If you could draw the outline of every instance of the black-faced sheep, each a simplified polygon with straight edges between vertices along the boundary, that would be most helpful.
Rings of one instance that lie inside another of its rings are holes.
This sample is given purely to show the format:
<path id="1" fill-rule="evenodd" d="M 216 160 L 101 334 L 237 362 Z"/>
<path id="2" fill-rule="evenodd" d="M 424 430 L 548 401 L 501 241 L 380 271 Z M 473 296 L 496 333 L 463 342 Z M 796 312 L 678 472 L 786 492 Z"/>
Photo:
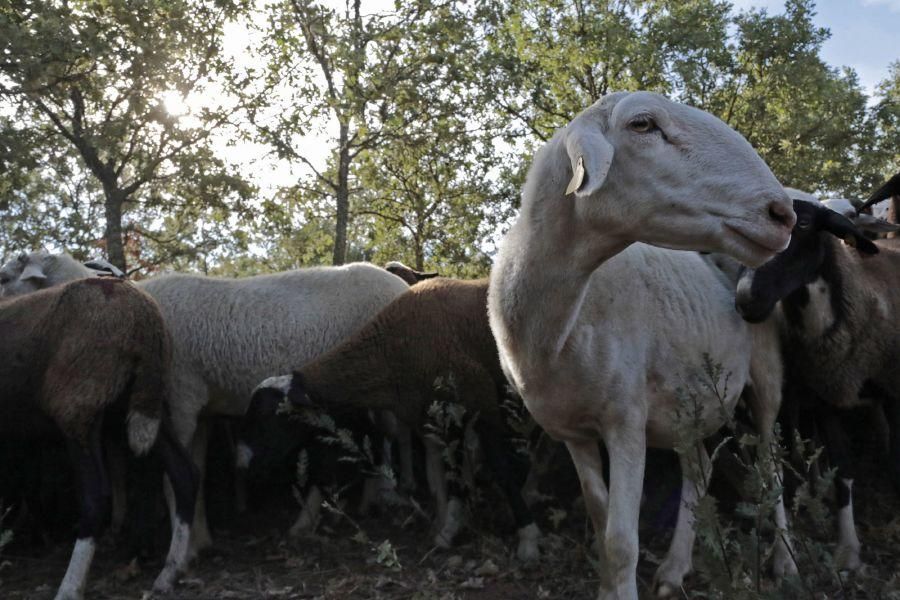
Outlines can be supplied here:
<path id="1" fill-rule="evenodd" d="M 172 539 L 165 566 L 153 588 L 164 592 L 170 590 L 187 561 L 191 517 L 194 509 L 197 476 L 185 449 L 177 442 L 164 413 L 164 404 L 169 391 L 170 343 L 157 303 L 128 283 L 112 279 L 86 279 L 18 298 L 0 298 L 0 435 L 25 437 L 43 435 L 54 428 L 64 435 L 78 476 L 81 499 L 78 539 L 56 598 L 81 598 L 98 536 L 103 528 L 110 492 L 100 444 L 104 420 L 123 418 L 129 444 L 137 455 L 152 451 L 160 457 L 175 489 L 176 503 Z"/>
<path id="2" fill-rule="evenodd" d="M 891 239 L 872 243 L 850 220 L 820 204 L 794 200 L 794 209 L 798 218 L 789 247 L 757 270 L 744 272 L 738 283 L 736 306 L 746 320 L 755 322 L 766 318 L 776 310 L 781 326 L 789 382 L 812 392 L 816 400 L 816 414 L 832 460 L 837 466 L 837 481 L 839 543 L 835 555 L 840 569 L 857 569 L 860 565 L 860 546 L 853 519 L 852 499 L 853 469 L 843 430 L 835 410 L 863 405 L 859 394 L 865 386 L 873 386 L 882 398 L 890 426 L 892 467 L 895 480 L 900 480 L 900 374 L 897 367 L 900 356 L 900 335 L 896 323 L 900 304 L 896 291 L 900 285 L 900 250 L 891 247 Z"/>
<path id="3" fill-rule="evenodd" d="M 466 281 L 438 278 L 417 284 L 381 311 L 373 320 L 347 341 L 287 376 L 271 378 L 257 388 L 248 419 L 263 411 L 268 412 L 286 395 L 298 407 L 387 409 L 422 436 L 434 396 L 436 379 L 452 377 L 456 396 L 471 415 L 479 415 L 475 425 L 489 466 L 510 502 L 519 532 L 518 556 L 526 561 L 536 557 L 539 532 L 520 493 L 527 469 L 510 444 L 510 432 L 501 411 L 500 400 L 505 394 L 507 383 L 500 366 L 496 347 L 487 322 L 486 304 L 487 280 Z M 439 495 L 437 544 L 446 546 L 458 532 L 460 506 Z M 440 446 L 425 437 L 432 491 L 441 494 L 443 466 Z"/>

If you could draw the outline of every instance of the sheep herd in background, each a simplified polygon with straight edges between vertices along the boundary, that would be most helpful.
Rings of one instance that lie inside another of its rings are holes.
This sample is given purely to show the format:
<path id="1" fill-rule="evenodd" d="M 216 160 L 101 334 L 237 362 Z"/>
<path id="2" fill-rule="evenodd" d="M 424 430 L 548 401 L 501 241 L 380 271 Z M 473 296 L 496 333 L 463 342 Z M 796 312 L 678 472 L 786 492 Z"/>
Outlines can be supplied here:
<path id="1" fill-rule="evenodd" d="M 449 547 L 461 527 L 462 499 L 445 476 L 443 447 L 425 433 L 437 381 L 449 381 L 514 516 L 519 536 L 516 556 L 524 562 L 537 559 L 540 531 L 522 493 L 528 467 L 500 405 L 511 395 L 551 437 L 566 444 L 578 474 L 599 553 L 599 598 L 637 600 L 638 528 L 646 449 L 678 447 L 680 390 L 706 355 L 720 363 L 728 385 L 699 392 L 694 400 L 706 435 L 722 427 L 742 397 L 751 412 L 764 449 L 771 448 L 783 391 L 812 399 L 838 469 L 839 535 L 837 558 L 840 568 L 855 569 L 861 565 L 852 511 L 852 464 L 834 411 L 859 404 L 863 388 L 882 399 L 891 428 L 893 474 L 900 483 L 900 398 L 895 398 L 900 335 L 892 325 L 900 260 L 891 240 L 872 242 L 863 232 L 898 230 L 841 199 L 823 205 L 810 195 L 782 186 L 742 136 L 708 113 L 644 92 L 608 94 L 562 129 L 536 154 L 524 187 L 520 216 L 504 238 L 489 279 L 459 282 L 391 263 L 384 269 L 362 263 L 234 279 L 164 274 L 133 285 L 64 256 L 32 251 L 0 267 L 0 434 L 38 437 L 54 427 L 65 436 L 77 471 L 82 500 L 77 543 L 56 598 L 80 598 L 111 494 L 116 525 L 124 511 L 119 473 L 109 474 L 102 448 L 108 438 L 126 438 L 135 455 L 155 454 L 164 466 L 173 533 L 168 557 L 153 589 L 166 594 L 198 551 L 211 544 L 203 500 L 207 414 L 240 417 L 238 467 L 247 469 L 266 451 L 272 428 L 288 426 L 279 409 L 326 412 L 377 434 L 377 456 L 389 465 L 393 441 L 400 445 L 401 484 L 414 487 L 411 437 L 423 441 L 429 489 L 435 498 L 434 543 Z M 654 590 L 661 598 L 679 593 L 692 564 L 695 504 L 706 493 L 712 465 L 702 443 L 695 443 L 699 476 L 682 454 L 682 488 L 676 527 L 668 553 L 656 572 Z M 774 575 L 797 573 L 782 498 L 775 503 Z M 313 527 L 328 466 L 320 466 L 305 494 L 305 505 L 291 532 L 297 535 Z M 307 428 L 289 431 L 314 461 L 326 460 Z M 900 196 L 900 175 L 877 191 L 871 201 Z M 600 441 L 609 455 L 609 483 L 604 479 Z M 778 462 L 769 456 L 769 478 L 779 477 Z"/>

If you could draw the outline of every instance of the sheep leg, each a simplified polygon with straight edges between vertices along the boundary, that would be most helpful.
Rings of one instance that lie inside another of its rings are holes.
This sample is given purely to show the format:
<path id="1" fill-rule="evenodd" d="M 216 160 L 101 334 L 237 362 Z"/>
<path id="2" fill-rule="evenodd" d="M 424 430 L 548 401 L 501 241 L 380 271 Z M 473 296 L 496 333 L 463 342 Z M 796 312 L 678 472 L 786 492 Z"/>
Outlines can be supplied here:
<path id="1" fill-rule="evenodd" d="M 447 430 L 448 438 L 445 442 L 445 452 L 440 456 L 449 463 L 444 467 L 449 467 L 445 472 L 447 496 L 447 508 L 443 526 L 439 531 L 438 538 L 446 542 L 446 547 L 450 547 L 465 523 L 465 500 L 466 496 L 464 468 L 465 458 L 465 435 L 468 419 L 464 418 L 462 423 L 456 423 L 452 418 Z"/>
<path id="2" fill-rule="evenodd" d="M 194 514 L 198 493 L 199 475 L 186 449 L 176 439 L 168 424 L 163 422 L 154 451 L 161 459 L 168 479 L 171 483 L 175 501 L 175 513 L 173 521 L 173 532 L 164 568 L 155 581 L 153 588 L 156 593 L 168 593 L 173 587 L 179 575 L 184 572 L 190 559 L 191 522 Z"/>
<path id="3" fill-rule="evenodd" d="M 208 525 L 206 514 L 205 488 L 206 463 L 208 443 L 208 426 L 202 419 L 198 424 L 193 440 L 192 449 L 193 462 L 199 470 L 198 490 L 191 535 L 191 553 L 196 556 L 201 551 L 212 546 L 212 540 Z"/>
<path id="4" fill-rule="evenodd" d="M 426 436 L 424 442 L 426 453 L 426 472 L 429 488 L 436 505 L 435 531 L 438 532 L 435 538 L 435 545 L 444 548 L 451 546 L 440 534 L 444 527 L 448 509 L 448 503 L 445 466 L 443 459 L 443 444 Z"/>
<path id="5" fill-rule="evenodd" d="M 384 418 L 382 418 L 382 426 L 377 428 L 371 437 L 375 440 L 372 444 L 373 458 L 375 462 L 376 472 L 366 476 L 363 485 L 363 490 L 357 511 L 361 515 L 367 515 L 374 503 L 384 509 L 403 504 L 404 500 L 396 491 L 397 483 L 394 477 L 387 476 L 388 469 L 393 473 L 393 457 L 392 439 L 397 431 L 396 425 L 388 428 L 383 426 Z M 364 440 L 357 440 L 361 445 Z"/>
<path id="6" fill-rule="evenodd" d="M 488 465 L 506 497 L 512 510 L 519 537 L 517 556 L 521 561 L 530 562 L 539 559 L 538 541 L 540 537 L 540 531 L 529 508 L 523 498 L 522 491 L 529 472 L 529 460 L 518 452 L 511 441 L 510 432 L 499 431 L 484 419 L 479 419 L 475 425 Z"/>
<path id="7" fill-rule="evenodd" d="M 113 441 L 106 443 L 106 455 L 111 485 L 112 514 L 111 521 L 111 530 L 114 535 L 118 535 L 122 530 L 125 518 L 127 505 L 125 450 L 123 446 Z"/>
<path id="8" fill-rule="evenodd" d="M 315 485 L 311 485 L 304 502 L 301 512 L 296 521 L 289 531 L 291 537 L 299 537 L 313 532 L 318 522 L 323 496 L 319 487 Z"/>
<path id="9" fill-rule="evenodd" d="M 778 578 L 788 575 L 796 575 L 798 571 L 788 531 L 789 525 L 784 502 L 782 466 L 775 438 L 775 426 L 782 403 L 783 364 L 779 355 L 767 350 L 778 345 L 771 339 L 760 337 L 774 335 L 770 328 L 754 329 L 754 346 L 751 364 L 751 386 L 745 390 L 744 397 L 751 411 L 760 440 L 761 455 L 756 459 L 763 461 L 766 476 L 771 489 L 780 489 L 774 508 L 774 523 L 776 527 L 772 568 L 774 576 Z"/>
<path id="10" fill-rule="evenodd" d="M 87 446 L 83 446 L 73 441 L 69 442 L 69 452 L 77 466 L 80 491 L 80 513 L 77 538 L 67 570 L 56 595 L 56 600 L 78 600 L 83 598 L 87 577 L 96 548 L 96 540 L 102 532 L 109 507 L 110 493 L 106 470 L 104 466 L 100 438 L 102 418 L 98 418 L 91 431 Z"/>
<path id="11" fill-rule="evenodd" d="M 225 426 L 225 430 L 228 438 L 228 445 L 234 456 L 234 477 L 235 509 L 238 514 L 244 514 L 247 510 L 247 468 L 242 465 L 240 457 L 241 448 L 236 433 L 236 426 L 234 422 L 228 421 Z"/>
<path id="12" fill-rule="evenodd" d="M 393 464 L 392 455 L 393 442 L 397 442 L 400 467 L 400 476 L 398 486 L 401 490 L 411 492 L 415 490 L 416 484 L 415 480 L 412 447 L 412 432 L 408 425 L 399 421 L 394 413 L 388 410 L 380 410 L 376 412 L 376 421 L 384 437 L 384 453 L 386 464 Z"/>
<path id="13" fill-rule="evenodd" d="M 710 459 L 702 443 L 698 443 L 690 452 L 678 456 L 682 474 L 681 497 L 675 531 L 666 557 L 657 569 L 654 580 L 656 595 L 661 598 L 682 595 L 683 578 L 692 570 L 692 554 L 695 537 L 695 519 L 694 510 L 698 502 L 706 493 L 712 467 Z"/>
<path id="14" fill-rule="evenodd" d="M 212 543 L 206 520 L 205 509 L 205 496 L 204 492 L 206 451 L 207 443 L 206 428 L 204 424 L 198 422 L 195 429 L 191 430 L 189 434 L 177 436 L 177 441 L 183 445 L 190 444 L 193 451 L 191 460 L 198 470 L 197 493 L 191 529 L 190 555 L 188 562 L 196 558 L 203 549 L 209 547 Z M 177 526 L 179 522 L 177 512 L 177 499 L 173 488 L 173 484 L 167 475 L 164 482 L 164 490 L 169 511 L 173 537 L 178 535 Z"/>
<path id="15" fill-rule="evenodd" d="M 606 432 L 605 438 L 610 462 L 609 507 L 608 512 L 605 545 L 609 571 L 614 593 L 611 597 L 617 600 L 638 600 L 636 577 L 639 550 L 638 543 L 638 525 L 646 456 L 646 419 L 634 419 Z"/>
<path id="16" fill-rule="evenodd" d="M 818 421 L 830 460 L 837 470 L 835 484 L 838 512 L 838 530 L 839 538 L 835 554 L 835 561 L 839 569 L 853 571 L 863 566 L 860 557 L 860 545 L 855 526 L 852 499 L 852 486 L 854 478 L 854 471 L 847 438 L 836 410 L 828 404 L 822 402 L 817 413 Z"/>
<path id="17" fill-rule="evenodd" d="M 900 494 L 900 399 L 892 397 L 885 398 L 883 406 L 888 425 L 889 435 L 889 455 L 890 469 L 894 486 L 896 492 Z"/>
<path id="18" fill-rule="evenodd" d="M 566 445 L 575 466 L 581 485 L 587 511 L 593 525 L 599 562 L 599 598 L 615 598 L 607 557 L 605 544 L 609 496 L 608 491 L 603 475 L 603 463 L 596 439 L 585 441 L 567 441 Z"/>
<path id="19" fill-rule="evenodd" d="M 761 419 L 756 417 L 762 455 L 757 458 L 764 461 L 767 476 L 772 488 L 779 487 L 781 491 L 776 499 L 774 509 L 774 523 L 776 528 L 772 566 L 773 574 L 776 578 L 798 574 L 798 569 L 793 557 L 794 552 L 789 535 L 789 524 L 784 501 L 783 486 L 783 472 L 777 452 L 777 446 L 773 436 L 776 413 L 770 411 L 769 415 Z"/>
<path id="20" fill-rule="evenodd" d="M 462 459 L 464 448 L 465 422 L 459 424 L 451 416 L 446 428 L 447 439 L 439 440 L 429 435 L 424 437 L 426 452 L 426 471 L 429 487 L 436 504 L 435 536 L 434 541 L 436 546 L 449 549 L 463 524 L 464 518 L 464 505 L 462 499 Z M 457 397 L 469 397 L 465 394 L 466 380 L 461 378 L 456 387 Z M 448 451 L 447 459 L 454 462 L 452 476 L 448 478 L 445 463 L 444 451 Z"/>
<path id="21" fill-rule="evenodd" d="M 414 471 L 412 443 L 412 433 L 409 427 L 402 423 L 398 425 L 396 433 L 396 439 L 398 447 L 398 459 L 400 466 L 400 485 L 403 490 L 410 493 L 414 492 L 416 488 L 416 483 Z"/>

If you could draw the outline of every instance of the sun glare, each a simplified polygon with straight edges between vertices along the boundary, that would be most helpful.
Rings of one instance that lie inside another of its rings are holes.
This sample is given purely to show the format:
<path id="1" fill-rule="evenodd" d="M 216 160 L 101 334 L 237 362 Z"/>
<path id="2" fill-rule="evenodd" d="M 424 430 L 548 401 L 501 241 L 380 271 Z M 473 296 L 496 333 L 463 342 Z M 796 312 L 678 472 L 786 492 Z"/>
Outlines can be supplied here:
<path id="1" fill-rule="evenodd" d="M 191 112 L 185 97 L 184 98 L 179 92 L 172 90 L 163 92 L 160 96 L 167 112 L 171 115 L 177 117 L 183 116 Z"/>

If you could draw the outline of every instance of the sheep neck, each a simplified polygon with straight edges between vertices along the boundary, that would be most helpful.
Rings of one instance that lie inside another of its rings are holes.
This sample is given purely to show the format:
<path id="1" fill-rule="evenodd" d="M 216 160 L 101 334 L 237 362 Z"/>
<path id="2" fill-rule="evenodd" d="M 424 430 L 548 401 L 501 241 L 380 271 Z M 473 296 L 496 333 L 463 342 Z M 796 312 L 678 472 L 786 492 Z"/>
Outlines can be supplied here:
<path id="1" fill-rule="evenodd" d="M 506 348 L 529 364 L 529 368 L 550 364 L 560 357 L 575 326 L 585 298 L 591 276 L 603 263 L 625 249 L 633 241 L 601 232 L 585 225 L 578 214 L 580 200 L 569 197 L 540 199 L 524 209 L 519 221 L 513 227 L 492 279 L 492 293 L 499 306 L 500 319 L 505 330 Z M 604 197 L 601 201 L 612 202 L 612 198 Z"/>

